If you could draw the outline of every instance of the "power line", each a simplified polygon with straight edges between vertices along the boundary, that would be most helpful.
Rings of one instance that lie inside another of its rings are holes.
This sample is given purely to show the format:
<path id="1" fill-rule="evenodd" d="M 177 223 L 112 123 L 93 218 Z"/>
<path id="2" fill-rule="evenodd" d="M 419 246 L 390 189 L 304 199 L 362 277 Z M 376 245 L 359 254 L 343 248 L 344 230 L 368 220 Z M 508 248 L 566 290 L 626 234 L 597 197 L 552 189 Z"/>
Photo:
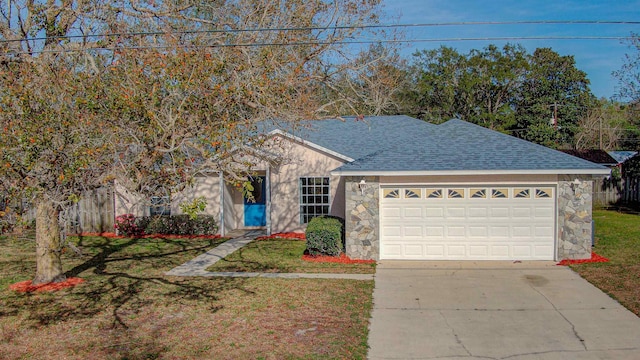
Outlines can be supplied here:
<path id="1" fill-rule="evenodd" d="M 27 41 L 43 41 L 49 39 L 82 39 L 100 37 L 154 36 L 157 35 L 164 35 L 168 33 L 185 35 L 196 34 L 231 33 L 256 32 L 293 31 L 341 30 L 388 28 L 436 27 L 463 26 L 506 25 L 640 25 L 640 21 L 612 21 L 590 20 L 525 20 L 521 21 L 477 21 L 455 22 L 429 23 L 391 24 L 336 25 L 336 26 L 289 27 L 267 28 L 230 29 L 190 30 L 169 31 L 129 32 L 100 34 L 66 35 L 43 37 L 38 37 L 23 39 L 8 39 L 0 40 L 0 43 L 18 42 Z"/>
<path id="2" fill-rule="evenodd" d="M 223 43 L 219 44 L 183 45 L 185 48 L 248 47 L 285 46 L 302 46 L 325 45 L 337 44 L 340 45 L 355 45 L 389 43 L 407 43 L 430 42 L 452 42 L 475 41 L 521 41 L 546 40 L 623 40 L 628 38 L 621 36 L 534 36 L 526 37 L 469 37 L 447 38 L 400 39 L 383 39 L 361 40 L 325 41 L 282 42 L 252 43 Z M 113 51 L 120 50 L 171 49 L 177 46 L 168 46 L 154 45 L 152 46 L 123 46 L 101 47 L 102 46 L 76 49 L 58 49 L 36 50 L 17 52 L 9 52 L 6 54 L 17 55 L 47 53 L 61 53 L 91 51 Z"/>

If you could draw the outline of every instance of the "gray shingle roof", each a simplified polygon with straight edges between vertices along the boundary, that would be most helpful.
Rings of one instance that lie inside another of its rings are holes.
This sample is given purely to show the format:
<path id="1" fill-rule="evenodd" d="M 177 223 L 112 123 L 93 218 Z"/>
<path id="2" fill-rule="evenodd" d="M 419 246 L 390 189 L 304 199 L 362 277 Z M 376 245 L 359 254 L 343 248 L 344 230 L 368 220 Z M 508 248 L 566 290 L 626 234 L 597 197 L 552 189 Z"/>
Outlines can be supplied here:
<path id="1" fill-rule="evenodd" d="M 347 118 L 346 121 L 334 120 L 310 121 L 307 126 L 294 132 L 294 135 L 355 160 L 337 169 L 336 172 L 344 174 L 373 173 L 454 171 L 544 171 L 562 173 L 569 173 L 573 170 L 584 172 L 602 173 L 608 170 L 604 167 L 555 150 L 456 119 L 437 125 L 406 116 L 381 116 L 379 117 L 366 117 L 364 121 L 357 121 L 353 118 Z"/>
<path id="2" fill-rule="evenodd" d="M 608 151 L 609 155 L 615 159 L 618 163 L 621 163 L 629 159 L 637 154 L 637 152 L 635 151 Z"/>
<path id="3" fill-rule="evenodd" d="M 403 142 L 409 134 L 423 133 L 426 135 L 434 125 L 408 116 L 400 115 L 396 116 L 381 116 L 367 117 L 361 121 L 353 117 L 345 117 L 344 121 L 336 119 L 303 121 L 294 129 L 282 129 L 290 134 L 309 142 L 343 155 L 352 159 L 358 159 Z"/>

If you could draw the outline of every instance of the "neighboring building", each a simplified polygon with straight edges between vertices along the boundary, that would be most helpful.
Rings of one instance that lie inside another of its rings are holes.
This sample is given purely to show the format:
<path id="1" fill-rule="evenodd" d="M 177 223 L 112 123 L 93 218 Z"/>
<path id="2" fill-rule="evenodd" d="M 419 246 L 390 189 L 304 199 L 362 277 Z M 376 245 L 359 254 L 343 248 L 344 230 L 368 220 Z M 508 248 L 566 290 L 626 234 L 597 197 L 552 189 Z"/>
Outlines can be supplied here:
<path id="1" fill-rule="evenodd" d="M 637 152 L 633 151 L 608 151 L 594 149 L 590 150 L 561 150 L 569 154 L 607 167 L 611 169 L 611 175 L 595 179 L 593 189 L 593 205 L 598 206 L 609 206 L 614 204 L 639 202 L 640 193 L 638 177 L 635 170 L 638 166 Z"/>
<path id="2" fill-rule="evenodd" d="M 612 167 L 616 166 L 619 162 L 608 152 L 604 150 L 596 149 L 576 150 L 570 149 L 572 150 L 560 150 L 560 151 L 585 160 L 608 167 Z"/>
<path id="3" fill-rule="evenodd" d="M 638 152 L 636 151 L 608 151 L 608 154 L 613 158 L 614 158 L 618 165 L 619 164 L 623 164 L 624 162 L 638 154 Z"/>
<path id="4" fill-rule="evenodd" d="M 406 116 L 382 116 L 357 119 L 308 121 L 294 131 L 272 126 L 267 131 L 279 146 L 268 151 L 281 154 L 274 161 L 262 162 L 258 169 L 256 203 L 244 201 L 241 191 L 224 182 L 222 175 L 200 178 L 193 189 L 170 196 L 171 214 L 179 213 L 178 204 L 203 195 L 209 203 L 206 212 L 219 218 L 221 234 L 234 229 L 263 228 L 272 233 L 304 230 L 307 222 L 315 216 L 332 215 L 346 218 L 346 254 L 354 258 L 377 259 L 458 260 L 556 260 L 564 258 L 588 258 L 591 254 L 592 179 L 610 174 L 608 168 L 573 156 L 456 119 L 436 125 Z M 116 201 L 116 215 L 131 211 L 133 198 L 119 191 Z M 149 209 L 137 208 L 138 215 L 149 214 Z"/>

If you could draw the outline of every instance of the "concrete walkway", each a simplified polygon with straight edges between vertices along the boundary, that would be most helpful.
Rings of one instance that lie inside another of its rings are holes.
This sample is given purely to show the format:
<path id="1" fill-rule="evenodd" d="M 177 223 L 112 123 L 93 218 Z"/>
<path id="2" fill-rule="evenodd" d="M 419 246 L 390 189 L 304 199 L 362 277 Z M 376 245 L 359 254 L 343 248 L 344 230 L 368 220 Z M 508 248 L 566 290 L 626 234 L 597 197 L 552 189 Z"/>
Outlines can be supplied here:
<path id="1" fill-rule="evenodd" d="M 227 241 L 199 256 L 165 273 L 165 275 L 172 276 L 180 276 L 187 277 L 191 276 L 210 277 L 233 277 L 252 278 L 256 277 L 265 278 L 277 278 L 296 279 L 301 278 L 324 279 L 341 279 L 364 280 L 373 280 L 373 274 L 345 274 L 323 273 L 268 273 L 246 272 L 212 272 L 205 270 L 210 266 L 253 241 L 257 237 L 265 235 L 263 231 L 259 230 L 253 230 L 240 233 L 232 234 L 233 238 Z"/>
<path id="2" fill-rule="evenodd" d="M 568 268 L 549 262 L 382 262 L 376 267 L 374 301 L 369 337 L 369 359 L 571 359 L 640 359 L 640 319 Z"/>

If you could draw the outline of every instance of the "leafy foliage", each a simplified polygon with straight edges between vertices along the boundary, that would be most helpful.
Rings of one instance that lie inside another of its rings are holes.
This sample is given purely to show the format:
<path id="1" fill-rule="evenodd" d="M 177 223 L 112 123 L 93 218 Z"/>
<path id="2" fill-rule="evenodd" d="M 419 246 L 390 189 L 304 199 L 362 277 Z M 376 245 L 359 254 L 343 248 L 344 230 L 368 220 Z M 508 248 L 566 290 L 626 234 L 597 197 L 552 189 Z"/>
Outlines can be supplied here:
<path id="1" fill-rule="evenodd" d="M 460 118 L 492 129 L 503 130 L 510 128 L 515 122 L 512 106 L 528 68 L 525 50 L 520 46 L 507 45 L 501 50 L 492 45 L 482 50 L 472 50 L 469 54 L 463 55 L 451 48 L 443 47 L 439 49 L 414 53 L 415 61 L 413 68 L 415 87 L 411 92 L 416 102 L 413 112 L 425 120 L 438 123 L 454 118 Z"/>
<path id="2" fill-rule="evenodd" d="M 625 62 L 619 70 L 613 72 L 613 75 L 618 79 L 619 83 L 616 96 L 619 100 L 637 104 L 640 100 L 640 35 L 636 33 L 632 33 L 627 42 L 629 47 L 630 51 L 625 57 Z"/>
<path id="3" fill-rule="evenodd" d="M 577 69 L 572 56 L 561 56 L 549 48 L 538 49 L 532 54 L 528 54 L 521 45 L 506 45 L 501 50 L 492 44 L 482 50 L 473 50 L 463 55 L 451 48 L 445 47 L 416 53 L 411 71 L 414 84 L 406 92 L 409 104 L 408 111 L 415 116 L 437 124 L 455 117 L 499 131 L 507 132 L 522 138 L 552 147 L 570 146 L 577 131 L 579 121 L 594 105 L 594 98 L 588 86 L 589 82 L 585 73 Z M 559 120 L 556 125 L 548 120 L 555 115 Z"/>
<path id="4" fill-rule="evenodd" d="M 194 199 L 190 202 L 185 202 L 180 204 L 179 206 L 182 212 L 186 214 L 191 220 L 195 220 L 197 218 L 198 214 L 204 211 L 207 205 L 206 199 L 203 195 Z"/>
<path id="5" fill-rule="evenodd" d="M 124 214 L 116 217 L 114 227 L 118 234 L 126 236 L 139 236 L 144 234 L 144 229 L 138 226 L 136 222 L 136 217 L 132 214 Z"/>
<path id="6" fill-rule="evenodd" d="M 517 128 L 523 130 L 518 132 L 519 137 L 551 147 L 571 146 L 579 126 L 579 120 L 587 115 L 589 110 L 595 105 L 595 97 L 591 94 L 586 73 L 576 68 L 573 56 L 561 56 L 549 48 L 536 49 L 530 60 L 531 69 L 523 86 L 520 97 L 515 104 L 517 111 Z M 550 122 L 550 118 L 555 118 L 554 122 Z"/>
<path id="7" fill-rule="evenodd" d="M 366 30 L 346 25 L 378 22 L 380 8 L 378 0 L 357 0 L 265 1 L 243 0 L 220 2 L 195 1 L 179 2 L 158 0 L 140 4 L 136 1 L 54 1 L 37 0 L 28 2 L 12 1 L 0 4 L 0 132 L 0 189 L 15 189 L 11 196 L 21 196 L 43 208 L 38 213 L 38 265 L 44 253 L 50 255 L 51 265 L 36 271 L 44 281 L 61 276 L 58 215 L 61 209 L 75 201 L 86 191 L 115 181 L 131 193 L 145 199 L 178 192 L 193 182 L 194 176 L 211 171 L 222 171 L 230 182 L 244 184 L 264 152 L 256 150 L 266 145 L 264 138 L 257 135 L 256 127 L 262 120 L 287 122 L 328 115 L 321 91 L 336 76 L 350 67 L 349 47 L 342 41 Z"/>
<path id="8" fill-rule="evenodd" d="M 184 215 L 162 216 L 164 215 L 137 217 L 135 223 L 138 228 L 143 229 L 144 234 L 179 235 L 215 235 L 218 231 L 218 227 L 214 217 L 210 215 L 198 215 L 194 218 Z"/>
<path id="9" fill-rule="evenodd" d="M 306 248 L 310 255 L 324 255 L 337 256 L 343 252 L 342 235 L 343 224 L 338 219 L 330 217 L 314 217 L 308 224 L 305 233 L 307 243 Z"/>

